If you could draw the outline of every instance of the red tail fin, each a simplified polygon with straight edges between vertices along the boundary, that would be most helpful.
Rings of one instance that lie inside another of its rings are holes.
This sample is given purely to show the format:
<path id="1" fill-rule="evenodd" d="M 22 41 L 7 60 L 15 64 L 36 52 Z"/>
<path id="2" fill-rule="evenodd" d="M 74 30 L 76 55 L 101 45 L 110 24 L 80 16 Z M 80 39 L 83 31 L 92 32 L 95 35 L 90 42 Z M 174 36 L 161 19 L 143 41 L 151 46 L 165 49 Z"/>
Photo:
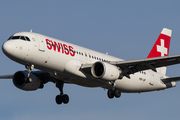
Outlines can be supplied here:
<path id="1" fill-rule="evenodd" d="M 171 36 L 172 30 L 165 28 L 163 28 L 163 29 L 157 40 L 152 49 L 147 58 L 159 57 L 163 56 L 167 56 L 169 55 L 169 51 Z M 157 71 L 158 72 L 164 75 L 166 74 L 166 71 L 167 67 L 165 66 L 163 67 L 161 67 L 156 69 Z"/>
<path id="2" fill-rule="evenodd" d="M 172 30 L 165 28 L 163 28 L 163 29 L 157 40 L 152 49 L 147 58 L 159 57 L 163 56 L 167 56 L 169 55 L 169 51 L 171 36 Z"/>

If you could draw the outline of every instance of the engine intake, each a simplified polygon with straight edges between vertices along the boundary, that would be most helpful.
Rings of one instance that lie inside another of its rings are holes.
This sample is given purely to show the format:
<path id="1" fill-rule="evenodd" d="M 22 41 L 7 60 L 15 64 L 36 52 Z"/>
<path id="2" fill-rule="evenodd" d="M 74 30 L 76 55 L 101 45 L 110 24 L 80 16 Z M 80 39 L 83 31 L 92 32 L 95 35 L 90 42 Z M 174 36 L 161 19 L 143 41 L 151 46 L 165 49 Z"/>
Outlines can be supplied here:
<path id="1" fill-rule="evenodd" d="M 32 73 L 29 79 L 31 79 L 31 82 L 28 82 L 28 72 L 26 71 L 19 71 L 15 73 L 13 77 L 13 84 L 18 88 L 22 90 L 31 91 L 36 90 L 40 87 L 41 83 L 40 79 L 35 75 L 33 74 Z"/>
<path id="2" fill-rule="evenodd" d="M 94 63 L 91 69 L 91 72 L 94 77 L 97 78 L 109 81 L 111 81 L 115 80 L 119 78 L 122 71 L 120 70 L 115 66 L 105 62 L 98 62 Z"/>

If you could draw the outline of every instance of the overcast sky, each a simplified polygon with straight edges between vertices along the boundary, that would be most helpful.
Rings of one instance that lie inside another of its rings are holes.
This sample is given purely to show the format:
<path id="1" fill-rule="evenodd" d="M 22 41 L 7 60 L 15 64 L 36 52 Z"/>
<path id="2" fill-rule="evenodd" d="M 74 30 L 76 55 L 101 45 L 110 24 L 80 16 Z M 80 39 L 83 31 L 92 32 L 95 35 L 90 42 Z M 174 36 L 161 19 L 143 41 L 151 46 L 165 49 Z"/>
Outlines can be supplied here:
<path id="1" fill-rule="evenodd" d="M 179 36 L 180 30 L 180 4 L 179 0 L 115 0 L 30 0 L 5 0 L 0 2 L 0 46 L 8 39 L 8 37 L 17 32 L 34 30 L 32 31 L 35 32 L 59 39 L 98 51 L 105 53 L 107 52 L 111 55 L 127 60 L 146 58 L 160 33 L 164 27 L 172 29 L 172 36 L 170 48 L 170 55 L 180 54 L 180 40 Z M 87 88 L 71 84 L 65 84 L 64 88 L 64 92 L 68 94 L 70 98 L 69 104 L 60 106 L 55 103 L 55 96 L 60 93 L 53 83 L 47 83 L 43 89 L 31 92 L 22 91 L 14 86 L 11 80 L 0 80 L 0 119 L 3 120 L 40 120 L 38 119 L 49 120 L 59 119 L 88 120 L 98 119 L 105 120 L 115 119 L 122 120 L 152 120 L 156 119 L 160 120 L 179 120 L 180 118 L 179 110 L 180 106 L 180 85 L 178 82 L 176 87 L 165 90 L 139 94 L 137 93 L 131 94 L 123 93 L 121 97 L 122 98 L 110 100 L 107 96 L 107 90 L 100 88 Z M 0 74 L 12 74 L 20 70 L 25 70 L 24 66 L 12 61 L 3 54 L 2 50 L 0 50 L 0 69 L 1 67 Z M 167 75 L 171 77 L 180 76 L 180 65 L 168 66 Z"/>

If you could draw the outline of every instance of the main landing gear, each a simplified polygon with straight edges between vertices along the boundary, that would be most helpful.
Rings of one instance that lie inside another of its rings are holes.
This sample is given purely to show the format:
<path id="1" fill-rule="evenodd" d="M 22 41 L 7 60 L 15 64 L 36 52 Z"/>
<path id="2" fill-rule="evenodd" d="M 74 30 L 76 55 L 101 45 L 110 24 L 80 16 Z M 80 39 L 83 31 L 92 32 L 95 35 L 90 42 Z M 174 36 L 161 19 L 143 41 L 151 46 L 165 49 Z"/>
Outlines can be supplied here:
<path id="1" fill-rule="evenodd" d="M 63 89 L 64 83 L 60 81 L 59 81 L 56 83 L 56 87 L 59 88 L 60 92 L 60 95 L 57 95 L 55 99 L 57 104 L 63 104 L 61 103 L 67 104 L 69 101 L 69 96 L 67 94 L 63 94 Z"/>
<path id="2" fill-rule="evenodd" d="M 107 94 L 110 99 L 114 98 L 114 95 L 117 99 L 118 98 L 122 95 L 121 94 L 120 90 L 116 89 L 115 90 L 109 89 L 107 93 Z"/>

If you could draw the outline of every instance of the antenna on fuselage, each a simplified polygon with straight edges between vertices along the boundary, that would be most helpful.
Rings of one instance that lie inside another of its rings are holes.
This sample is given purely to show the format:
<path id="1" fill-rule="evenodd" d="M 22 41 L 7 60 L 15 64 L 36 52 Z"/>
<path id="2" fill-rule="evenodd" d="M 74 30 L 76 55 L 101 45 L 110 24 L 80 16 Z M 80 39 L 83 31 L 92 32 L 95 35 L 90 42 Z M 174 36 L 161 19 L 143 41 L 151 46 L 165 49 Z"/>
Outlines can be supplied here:
<path id="1" fill-rule="evenodd" d="M 106 52 L 106 55 L 108 55 L 108 52 Z"/>
<path id="2" fill-rule="evenodd" d="M 32 29 L 30 31 L 32 34 Z"/>

